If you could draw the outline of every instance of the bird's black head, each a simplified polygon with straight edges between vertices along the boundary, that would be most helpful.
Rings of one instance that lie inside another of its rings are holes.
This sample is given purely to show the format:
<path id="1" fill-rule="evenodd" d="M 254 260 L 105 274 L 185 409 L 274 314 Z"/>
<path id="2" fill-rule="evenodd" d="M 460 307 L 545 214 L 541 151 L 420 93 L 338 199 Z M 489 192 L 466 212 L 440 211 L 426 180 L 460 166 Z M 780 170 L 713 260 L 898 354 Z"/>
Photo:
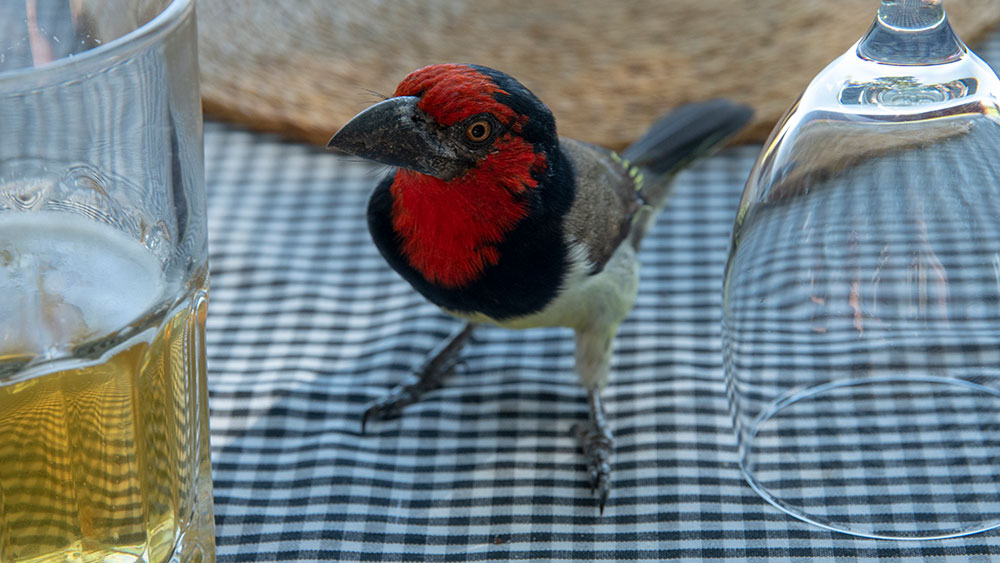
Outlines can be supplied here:
<path id="1" fill-rule="evenodd" d="M 550 110 L 529 90 L 509 75 L 483 66 L 462 64 L 439 64 L 418 69 L 402 80 L 392 97 L 367 109 L 356 116 L 331 138 L 328 148 L 436 177 L 448 181 L 462 176 L 489 155 L 513 145 L 527 145 L 535 154 L 552 154 L 558 143 L 554 118 Z"/>

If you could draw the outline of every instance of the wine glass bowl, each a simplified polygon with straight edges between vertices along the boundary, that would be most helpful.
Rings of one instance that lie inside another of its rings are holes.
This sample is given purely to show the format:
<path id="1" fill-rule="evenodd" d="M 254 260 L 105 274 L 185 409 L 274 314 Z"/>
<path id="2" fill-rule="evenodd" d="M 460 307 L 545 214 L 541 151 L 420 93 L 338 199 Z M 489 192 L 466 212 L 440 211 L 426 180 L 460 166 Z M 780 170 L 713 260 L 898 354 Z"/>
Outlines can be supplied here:
<path id="1" fill-rule="evenodd" d="M 995 72 L 955 37 L 939 0 L 883 0 L 871 29 L 857 44 L 819 73 L 775 129 L 752 170 L 735 221 L 724 285 L 723 336 L 724 361 L 741 468 L 749 483 L 768 501 L 793 516 L 826 528 L 867 537 L 905 539 L 955 537 L 1000 526 L 1000 106 L 1000 83 Z"/>

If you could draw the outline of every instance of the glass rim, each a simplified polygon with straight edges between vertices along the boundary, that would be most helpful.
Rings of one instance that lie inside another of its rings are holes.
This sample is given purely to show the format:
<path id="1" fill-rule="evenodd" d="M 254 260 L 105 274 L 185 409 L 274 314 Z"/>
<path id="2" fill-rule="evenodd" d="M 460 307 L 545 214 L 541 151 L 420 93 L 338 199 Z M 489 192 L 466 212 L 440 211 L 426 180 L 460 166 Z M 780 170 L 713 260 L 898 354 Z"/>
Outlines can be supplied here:
<path id="1" fill-rule="evenodd" d="M 43 80 L 47 77 L 72 69 L 73 74 L 79 74 L 98 66 L 106 66 L 106 61 L 117 56 L 123 55 L 147 45 L 168 34 L 184 20 L 184 16 L 193 9 L 195 0 L 169 0 L 168 4 L 158 13 L 147 22 L 112 40 L 77 54 L 71 54 L 37 67 L 25 67 L 0 73 L 0 86 L 14 82 L 25 80 Z"/>

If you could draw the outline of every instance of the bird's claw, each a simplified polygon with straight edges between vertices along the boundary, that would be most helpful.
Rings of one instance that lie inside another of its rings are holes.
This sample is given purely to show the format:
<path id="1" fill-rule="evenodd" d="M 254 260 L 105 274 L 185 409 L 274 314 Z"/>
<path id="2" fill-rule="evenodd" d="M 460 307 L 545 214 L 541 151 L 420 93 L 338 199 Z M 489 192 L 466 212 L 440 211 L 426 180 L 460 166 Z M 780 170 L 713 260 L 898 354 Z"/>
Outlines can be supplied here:
<path id="1" fill-rule="evenodd" d="M 605 427 L 598 427 L 592 420 L 589 424 L 579 423 L 573 426 L 573 430 L 586 460 L 588 472 L 590 476 L 591 493 L 598 495 L 599 506 L 602 516 L 611 490 L 611 461 L 614 444 L 609 430 Z"/>
<path id="2" fill-rule="evenodd" d="M 365 434 L 369 420 L 385 420 L 399 416 L 406 405 L 411 404 L 414 400 L 406 401 L 407 395 L 405 386 L 401 386 L 376 401 L 369 406 L 362 415 L 361 426 L 361 433 Z"/>
<path id="3" fill-rule="evenodd" d="M 362 415 L 361 426 L 361 433 L 365 434 L 369 420 L 386 420 L 400 416 L 404 408 L 418 401 L 424 393 L 441 386 L 444 380 L 455 372 L 456 368 L 465 363 L 457 354 L 452 357 L 443 358 L 438 362 L 430 362 L 416 373 L 418 380 L 412 383 L 400 385 L 370 405 Z"/>

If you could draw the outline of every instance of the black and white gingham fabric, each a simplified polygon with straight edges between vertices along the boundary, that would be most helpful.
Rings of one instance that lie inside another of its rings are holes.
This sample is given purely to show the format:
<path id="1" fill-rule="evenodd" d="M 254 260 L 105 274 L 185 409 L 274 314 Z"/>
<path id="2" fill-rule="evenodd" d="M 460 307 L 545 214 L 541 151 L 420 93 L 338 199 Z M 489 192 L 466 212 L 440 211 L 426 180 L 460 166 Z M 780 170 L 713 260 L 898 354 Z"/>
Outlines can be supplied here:
<path id="1" fill-rule="evenodd" d="M 586 418 L 586 400 L 573 372 L 573 335 L 559 328 L 515 332 L 485 327 L 474 335 L 457 376 L 394 419 L 375 423 L 360 435 L 360 417 L 366 405 L 406 378 L 457 324 L 426 302 L 386 266 L 370 241 L 363 219 L 367 195 L 383 170 L 313 148 L 212 123 L 205 128 L 212 282 L 208 335 L 212 444 L 219 561 L 546 561 L 714 559 L 849 561 L 882 558 L 894 560 L 989 560 L 1000 557 L 1000 533 L 991 532 L 953 540 L 899 542 L 861 539 L 812 527 L 786 516 L 757 496 L 740 476 L 723 373 L 720 333 L 722 275 L 731 227 L 744 181 L 760 147 L 730 148 L 678 177 L 674 198 L 645 243 L 638 304 L 619 330 L 612 382 L 604 395 L 617 442 L 613 492 L 604 516 L 598 515 L 570 426 Z M 996 39 L 979 51 L 988 57 L 1000 48 Z"/>

